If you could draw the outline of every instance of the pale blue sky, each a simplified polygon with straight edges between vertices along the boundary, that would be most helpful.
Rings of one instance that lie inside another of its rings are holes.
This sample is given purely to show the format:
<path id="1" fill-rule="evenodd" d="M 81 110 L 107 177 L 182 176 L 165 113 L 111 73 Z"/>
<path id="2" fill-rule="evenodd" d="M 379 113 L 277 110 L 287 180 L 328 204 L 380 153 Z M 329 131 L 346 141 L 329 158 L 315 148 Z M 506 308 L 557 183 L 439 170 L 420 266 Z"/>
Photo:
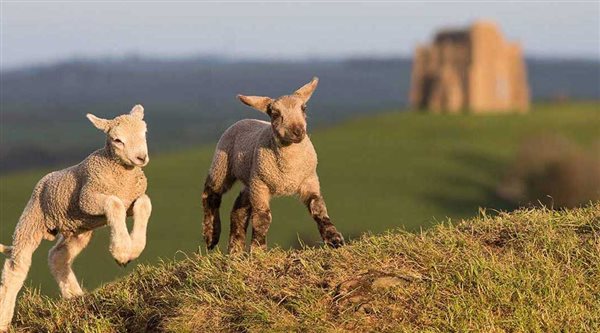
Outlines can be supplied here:
<path id="1" fill-rule="evenodd" d="M 63 60 L 72 57 L 119 57 L 130 54 L 157 57 L 181 57 L 205 54 L 216 54 L 236 58 L 248 57 L 290 59 L 343 57 L 348 56 L 409 56 L 417 43 L 428 41 L 435 29 L 446 26 L 465 25 L 477 18 L 488 18 L 497 21 L 508 38 L 520 40 L 529 56 L 600 58 L 600 6 L 598 1 L 576 3 L 572 2 L 447 2 L 424 3 L 414 2 L 362 2 L 326 2 L 283 3 L 253 2 L 208 3 L 152 1 L 89 2 L 57 1 L 13 2 L 1 0 L 2 69 Z"/>

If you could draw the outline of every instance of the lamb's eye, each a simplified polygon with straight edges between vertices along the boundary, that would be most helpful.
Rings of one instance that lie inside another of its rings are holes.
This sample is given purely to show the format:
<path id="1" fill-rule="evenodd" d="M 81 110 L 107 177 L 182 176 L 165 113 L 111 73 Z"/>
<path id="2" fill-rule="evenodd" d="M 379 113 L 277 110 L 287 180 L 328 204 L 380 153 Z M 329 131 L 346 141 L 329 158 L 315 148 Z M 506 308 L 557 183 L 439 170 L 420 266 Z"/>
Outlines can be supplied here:
<path id="1" fill-rule="evenodd" d="M 277 118 L 281 117 L 281 114 L 277 112 L 272 112 L 271 115 L 273 119 L 277 119 Z"/>
<path id="2" fill-rule="evenodd" d="M 306 112 L 307 108 L 307 104 L 306 106 L 305 104 L 301 106 L 301 110 L 304 112 Z"/>
<path id="3" fill-rule="evenodd" d="M 118 138 L 113 138 L 113 141 L 118 144 L 122 144 L 121 145 L 123 144 L 123 141 Z"/>

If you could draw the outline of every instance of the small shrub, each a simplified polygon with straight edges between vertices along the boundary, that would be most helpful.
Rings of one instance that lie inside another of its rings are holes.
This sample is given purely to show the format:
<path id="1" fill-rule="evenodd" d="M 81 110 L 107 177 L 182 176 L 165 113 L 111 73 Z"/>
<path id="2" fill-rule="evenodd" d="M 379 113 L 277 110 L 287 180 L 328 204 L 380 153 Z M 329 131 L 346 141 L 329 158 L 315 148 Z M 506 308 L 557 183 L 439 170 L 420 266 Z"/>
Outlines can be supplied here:
<path id="1" fill-rule="evenodd" d="M 519 205 L 544 205 L 552 207 L 564 207 L 571 208 L 600 199 L 600 145 L 595 145 L 591 151 L 586 151 L 563 137 L 552 135 L 546 135 L 530 138 L 522 143 L 513 162 L 498 187 L 498 193 L 503 198 Z"/>

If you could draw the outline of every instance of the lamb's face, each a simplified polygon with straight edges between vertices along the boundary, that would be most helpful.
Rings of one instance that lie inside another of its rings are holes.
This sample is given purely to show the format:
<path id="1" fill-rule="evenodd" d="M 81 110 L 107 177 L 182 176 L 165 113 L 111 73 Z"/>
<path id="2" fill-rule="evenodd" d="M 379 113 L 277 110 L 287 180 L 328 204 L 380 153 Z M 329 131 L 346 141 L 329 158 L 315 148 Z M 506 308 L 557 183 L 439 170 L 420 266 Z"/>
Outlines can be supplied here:
<path id="1" fill-rule="evenodd" d="M 319 79 L 315 77 L 311 82 L 305 85 L 292 94 L 273 99 L 268 97 L 238 95 L 238 97 L 243 103 L 269 115 L 274 134 L 281 143 L 285 144 L 300 143 L 306 136 L 306 104 L 317 86 Z"/>
<path id="2" fill-rule="evenodd" d="M 149 161 L 148 151 L 146 138 L 147 126 L 143 119 L 144 111 L 142 105 L 136 105 L 129 114 L 122 115 L 110 120 L 101 119 L 89 114 L 88 117 L 96 127 L 104 131 L 107 135 L 108 146 L 111 151 L 124 165 L 142 167 L 147 165 Z"/>
<path id="3" fill-rule="evenodd" d="M 267 113 L 270 117 L 273 131 L 280 141 L 287 144 L 292 143 L 300 143 L 306 135 L 306 104 L 301 98 L 292 95 L 290 96 L 284 96 L 277 99 L 270 104 L 267 110 Z"/>
<path id="4" fill-rule="evenodd" d="M 108 132 L 108 139 L 112 148 L 113 153 L 125 164 L 132 166 L 137 166 L 141 167 L 146 166 L 149 160 L 146 138 L 146 122 L 131 115 L 123 115 L 114 119 L 115 124 Z"/>

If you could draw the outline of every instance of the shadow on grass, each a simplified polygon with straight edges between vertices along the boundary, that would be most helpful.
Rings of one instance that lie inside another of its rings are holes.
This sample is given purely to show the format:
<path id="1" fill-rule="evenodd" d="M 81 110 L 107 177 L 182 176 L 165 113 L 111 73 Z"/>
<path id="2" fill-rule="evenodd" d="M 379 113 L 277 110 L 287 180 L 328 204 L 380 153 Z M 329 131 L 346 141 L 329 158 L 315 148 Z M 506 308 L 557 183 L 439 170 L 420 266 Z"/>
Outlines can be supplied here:
<path id="1" fill-rule="evenodd" d="M 439 173 L 434 175 L 442 190 L 434 193 L 430 192 L 421 194 L 423 199 L 438 206 L 449 217 L 466 217 L 475 215 L 480 207 L 497 210 L 508 211 L 515 210 L 517 206 L 499 197 L 496 192 L 496 187 L 501 179 L 506 166 L 506 161 L 483 154 L 470 151 L 458 151 L 451 157 L 459 162 L 464 171 L 460 173 Z"/>

